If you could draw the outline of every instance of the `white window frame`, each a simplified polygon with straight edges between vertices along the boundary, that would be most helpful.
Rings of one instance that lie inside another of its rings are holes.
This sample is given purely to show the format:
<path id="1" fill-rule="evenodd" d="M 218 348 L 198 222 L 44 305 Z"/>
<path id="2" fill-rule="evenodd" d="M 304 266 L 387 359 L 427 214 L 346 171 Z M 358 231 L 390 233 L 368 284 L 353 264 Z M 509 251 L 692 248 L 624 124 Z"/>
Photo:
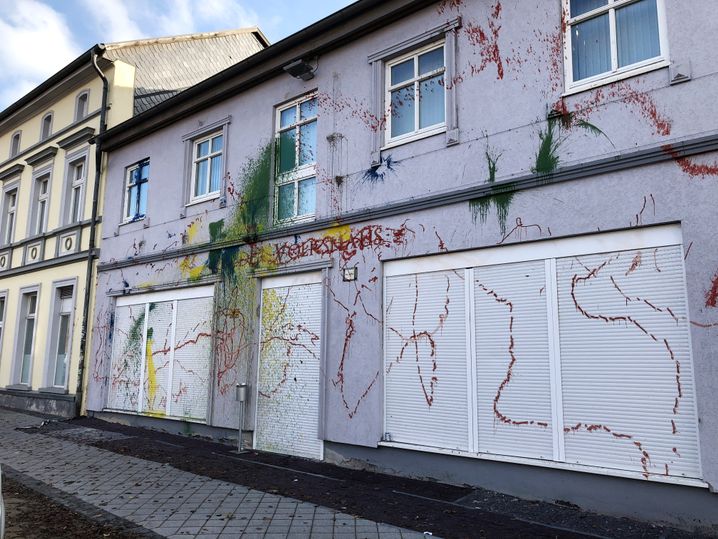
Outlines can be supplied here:
<path id="1" fill-rule="evenodd" d="M 40 133 L 40 142 L 44 141 L 48 139 L 52 136 L 53 130 L 53 112 L 49 112 L 43 116 L 41 120 Z"/>
<path id="2" fill-rule="evenodd" d="M 89 88 L 88 90 L 84 90 L 77 95 L 75 101 L 75 108 L 74 121 L 78 122 L 84 119 L 88 116 L 89 112 L 89 97 L 90 93 Z M 82 105 L 82 99 L 84 96 L 84 108 Z"/>
<path id="3" fill-rule="evenodd" d="M 309 179 L 317 175 L 316 155 L 314 163 L 298 166 L 291 170 L 283 173 L 279 173 L 279 157 L 275 163 L 274 196 L 274 222 L 279 225 L 306 221 L 314 219 L 316 212 L 316 199 L 313 213 L 301 215 L 297 215 L 298 211 L 299 196 L 298 189 L 299 183 L 303 180 Z M 304 102 L 314 99 L 318 99 L 316 91 L 305 95 L 275 108 L 275 142 L 278 148 L 277 155 L 279 154 L 280 133 L 295 130 L 295 164 L 299 163 L 300 140 L 299 131 L 301 126 L 316 122 L 318 127 L 318 102 L 317 106 L 317 115 L 307 119 L 302 120 L 300 114 L 300 105 Z M 293 216 L 282 220 L 278 219 L 279 199 L 279 187 L 290 183 L 294 183 L 294 209 Z M 296 109 L 296 121 L 289 127 L 280 128 L 282 112 L 293 107 Z"/>
<path id="4" fill-rule="evenodd" d="M 5 322 L 7 314 L 8 296 L 7 290 L 2 290 L 4 291 L 0 291 L 0 349 L 0 354 L 2 352 L 2 348 L 4 333 Z"/>
<path id="5" fill-rule="evenodd" d="M 225 171 L 225 160 L 224 151 L 226 139 L 224 130 L 220 130 L 214 131 L 192 141 L 192 153 L 190 179 L 190 204 L 218 198 L 222 194 Z M 206 184 L 207 192 L 199 195 L 195 192 L 197 168 L 197 164 L 202 161 L 208 161 Z M 211 176 L 211 159 L 218 156 L 221 158 L 220 171 L 220 184 L 217 190 L 210 192 Z M 201 157 L 197 157 L 197 148 L 204 142 L 209 142 L 209 153 Z M 211 152 L 212 140 L 218 137 L 222 137 L 222 147 L 219 151 Z"/>
<path id="6" fill-rule="evenodd" d="M 14 379 L 19 384 L 24 386 L 31 387 L 32 381 L 38 324 L 38 318 L 37 314 L 40 307 L 40 285 L 20 289 L 20 299 L 18 307 L 18 318 L 15 355 Z M 27 321 L 33 319 L 33 330 L 28 371 L 29 377 L 26 383 L 22 381 L 22 370 L 24 358 L 24 347 L 26 338 L 27 326 Z M 35 294 L 35 312 L 29 313 L 29 297 Z"/>
<path id="7" fill-rule="evenodd" d="M 22 131 L 17 131 L 11 136 L 9 158 L 11 159 L 15 157 L 19 154 L 21 149 Z"/>
<path id="8" fill-rule="evenodd" d="M 570 17 L 570 0 L 563 0 L 563 11 L 566 21 L 564 39 L 565 95 L 573 94 L 651 71 L 669 66 L 669 53 L 667 35 L 666 13 L 664 0 L 656 0 L 659 33 L 660 55 L 655 57 L 620 68 L 618 66 L 618 56 L 617 35 L 615 11 L 620 8 L 642 0 L 608 0 L 608 4 L 575 17 Z M 607 72 L 573 82 L 572 26 L 605 13 L 609 14 L 611 57 L 612 69 Z"/>
<path id="9" fill-rule="evenodd" d="M 29 236 L 38 236 L 44 234 L 48 229 L 48 224 L 51 182 L 52 175 L 51 171 L 46 169 L 33 175 L 33 184 L 32 203 L 30 215 L 30 232 Z M 47 184 L 44 194 L 41 189 L 43 184 Z"/>
<path id="10" fill-rule="evenodd" d="M 83 220 L 84 214 L 84 204 L 87 174 L 87 165 L 88 163 L 87 154 L 68 160 L 66 175 L 66 200 L 63 210 L 63 220 L 64 224 L 74 224 L 79 223 Z M 77 206 L 78 212 L 77 217 L 73 215 L 75 196 L 77 197 Z M 82 174 L 78 178 L 76 172 L 81 165 L 82 169 Z"/>
<path id="11" fill-rule="evenodd" d="M 446 131 L 447 106 L 446 91 L 446 83 L 444 87 L 444 121 L 434 125 L 419 129 L 420 115 L 420 105 L 419 88 L 422 81 L 441 75 L 446 79 L 447 65 L 446 40 L 442 39 L 413 50 L 385 63 L 385 93 L 384 97 L 386 124 L 386 147 L 416 140 Z M 415 129 L 409 132 L 395 137 L 391 136 L 392 123 L 391 102 L 391 92 L 414 84 L 414 125 Z M 443 47 L 444 57 L 443 67 L 422 75 L 418 75 L 418 56 Z M 410 59 L 414 60 L 414 75 L 412 79 L 408 79 L 395 85 L 391 85 L 391 68 Z"/>
<path id="12" fill-rule="evenodd" d="M 53 282 L 53 308 L 51 313 L 48 327 L 50 330 L 50 337 L 47 341 L 46 360 L 46 386 L 54 388 L 67 389 L 69 377 L 74 329 L 74 314 L 76 305 L 77 285 L 76 279 Z M 54 383 L 57 367 L 57 348 L 59 341 L 60 317 L 64 315 L 69 315 L 68 331 L 68 339 L 66 345 L 66 358 L 67 364 L 64 382 L 59 385 Z M 66 303 L 69 307 L 63 309 L 63 301 L 60 297 L 60 290 L 67 287 L 72 288 L 72 296 Z"/>
<path id="13" fill-rule="evenodd" d="M 143 181 L 141 180 L 139 184 L 132 184 L 131 181 L 132 173 L 136 170 L 140 169 L 145 163 L 150 168 L 150 159 L 146 158 L 137 162 L 126 168 L 123 192 L 123 223 L 135 222 L 143 220 L 146 216 L 147 208 L 145 208 L 145 213 L 141 214 L 129 215 L 129 199 L 131 187 L 134 185 L 144 186 L 148 191 L 151 178 L 149 171 L 147 180 Z M 138 187 L 138 212 L 139 210 L 139 202 L 141 189 Z M 147 190 L 147 202 L 149 202 L 149 193 Z"/>
<path id="14" fill-rule="evenodd" d="M 19 187 L 19 182 L 15 182 L 14 184 L 10 185 L 3 189 L 2 210 L 2 223 L 0 223 L 0 229 L 2 232 L 2 238 L 0 238 L 0 244 L 4 245 L 8 245 L 12 244 L 16 234 L 17 222 L 17 207 L 18 205 L 20 192 Z M 9 194 L 14 191 L 15 193 L 15 205 L 10 208 L 8 200 Z M 12 220 L 12 226 L 8 226 L 9 220 Z"/>

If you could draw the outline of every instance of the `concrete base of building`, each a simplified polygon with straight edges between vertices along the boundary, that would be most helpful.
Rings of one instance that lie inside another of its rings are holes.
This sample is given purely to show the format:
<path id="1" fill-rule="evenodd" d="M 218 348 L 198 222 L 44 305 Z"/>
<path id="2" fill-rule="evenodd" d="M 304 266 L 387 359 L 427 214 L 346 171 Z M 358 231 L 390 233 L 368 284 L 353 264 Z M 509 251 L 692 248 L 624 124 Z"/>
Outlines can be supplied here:
<path id="1" fill-rule="evenodd" d="M 138 415 L 104 411 L 87 411 L 88 416 L 106 421 L 134 427 L 146 428 L 177 435 L 198 436 L 205 438 L 210 438 L 221 443 L 236 445 L 237 441 L 237 430 L 217 427 L 199 423 Z M 251 447 L 251 433 L 244 432 L 245 447 Z M 249 442 L 247 442 L 247 435 L 250 435 Z"/>
<path id="2" fill-rule="evenodd" d="M 569 502 L 585 510 L 603 514 L 665 524 L 690 530 L 700 530 L 714 533 L 718 532 L 718 495 L 705 488 L 678 485 L 589 473 L 439 454 L 384 447 L 372 448 L 325 442 L 325 461 L 342 466 L 368 470 L 401 476 L 483 488 L 526 499 L 550 502 Z"/>
<path id="3" fill-rule="evenodd" d="M 71 418 L 76 416 L 76 399 L 75 395 L 59 393 L 52 391 L 39 391 L 5 388 L 0 390 L 0 407 L 4 407 L 14 409 L 33 412 L 66 418 Z"/>

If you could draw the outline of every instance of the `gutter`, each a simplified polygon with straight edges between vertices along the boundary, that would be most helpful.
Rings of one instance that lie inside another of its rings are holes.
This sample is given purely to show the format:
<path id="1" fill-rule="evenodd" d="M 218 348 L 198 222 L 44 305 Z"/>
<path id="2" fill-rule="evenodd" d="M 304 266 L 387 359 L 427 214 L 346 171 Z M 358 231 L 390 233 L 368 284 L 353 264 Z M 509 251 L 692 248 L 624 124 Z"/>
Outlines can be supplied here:
<path id="1" fill-rule="evenodd" d="M 96 249 L 96 242 L 99 206 L 99 195 L 102 167 L 102 142 L 100 137 L 95 139 L 95 167 L 92 209 L 90 224 L 90 232 L 88 250 L 84 300 L 83 301 L 83 314 L 80 347 L 80 356 L 78 368 L 76 391 L 77 416 L 81 415 L 83 398 L 85 361 L 87 353 L 87 337 L 89 322 L 89 314 L 93 272 L 93 262 L 97 256 Z M 91 59 L 93 67 L 102 81 L 103 86 L 100 116 L 99 137 L 106 131 L 106 121 L 108 105 L 109 81 L 97 64 L 98 57 L 104 53 L 105 49 L 104 44 L 97 44 L 91 50 Z"/>

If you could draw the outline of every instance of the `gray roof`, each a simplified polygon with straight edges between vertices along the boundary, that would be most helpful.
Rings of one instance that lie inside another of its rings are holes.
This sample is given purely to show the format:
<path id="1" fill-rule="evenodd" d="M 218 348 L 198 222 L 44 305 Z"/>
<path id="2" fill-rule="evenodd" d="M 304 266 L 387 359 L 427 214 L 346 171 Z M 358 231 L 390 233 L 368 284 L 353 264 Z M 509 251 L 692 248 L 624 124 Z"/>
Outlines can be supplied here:
<path id="1" fill-rule="evenodd" d="M 233 65 L 268 46 L 269 43 L 258 28 L 247 28 L 238 30 L 185 35 L 106 44 L 105 58 L 113 61 L 118 60 L 135 66 L 134 115 L 143 112 L 186 89 Z"/>

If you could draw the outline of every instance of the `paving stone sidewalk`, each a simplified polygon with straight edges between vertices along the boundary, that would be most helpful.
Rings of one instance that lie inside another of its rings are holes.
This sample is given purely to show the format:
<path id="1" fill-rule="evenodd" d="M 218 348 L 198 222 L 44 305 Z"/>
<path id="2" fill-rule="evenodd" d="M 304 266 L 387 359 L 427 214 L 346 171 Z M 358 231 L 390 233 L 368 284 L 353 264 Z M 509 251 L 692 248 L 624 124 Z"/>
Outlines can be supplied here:
<path id="1" fill-rule="evenodd" d="M 44 484 L 74 496 L 80 501 L 127 520 L 148 530 L 148 534 L 176 538 L 244 538 L 248 539 L 303 538 L 356 538 L 377 539 L 424 538 L 421 533 L 354 517 L 328 508 L 286 497 L 272 494 L 182 471 L 167 465 L 121 455 L 72 441 L 71 430 L 63 437 L 24 433 L 19 429 L 39 426 L 41 418 L 0 408 L 0 463 Z"/>

